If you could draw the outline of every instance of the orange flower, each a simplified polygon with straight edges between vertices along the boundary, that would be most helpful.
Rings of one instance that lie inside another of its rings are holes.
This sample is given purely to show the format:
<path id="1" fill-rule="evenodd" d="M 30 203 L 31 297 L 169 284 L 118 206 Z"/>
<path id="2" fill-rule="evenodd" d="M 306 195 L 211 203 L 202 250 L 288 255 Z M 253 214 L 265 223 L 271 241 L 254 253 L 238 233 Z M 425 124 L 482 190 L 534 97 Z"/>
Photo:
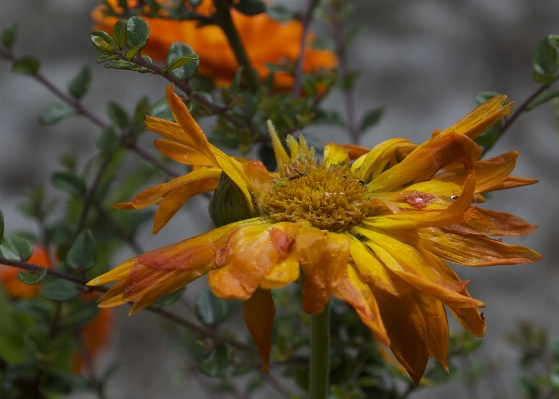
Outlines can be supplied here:
<path id="1" fill-rule="evenodd" d="M 370 149 L 352 145 L 326 144 L 323 163 L 318 163 L 302 135 L 297 141 L 288 135 L 289 154 L 284 148 L 270 123 L 270 131 L 278 167 L 278 172 L 269 172 L 260 161 L 240 163 L 210 144 L 180 99 L 169 86 L 166 99 L 178 123 L 147 117 L 147 128 L 165 137 L 168 151 L 173 146 L 173 157 L 195 166 L 194 171 L 143 192 L 121 207 L 140 208 L 159 202 L 155 225 L 162 226 L 184 202 L 181 196 L 211 190 L 220 179 L 213 201 L 221 201 L 215 209 L 228 224 L 187 240 L 145 253 L 90 281 L 90 286 L 117 282 L 101 299 L 101 308 L 134 302 L 131 313 L 147 307 L 159 298 L 207 274 L 210 287 L 217 296 L 244 300 L 244 318 L 263 358 L 263 370 L 268 371 L 275 308 L 270 291 L 296 281 L 304 274 L 302 308 L 306 313 L 319 314 L 333 295 L 351 304 L 361 319 L 384 344 L 388 346 L 416 383 L 420 381 L 430 356 L 447 368 L 448 327 L 445 307 L 451 311 L 466 330 L 476 336 L 484 335 L 485 323 L 477 308 L 485 305 L 470 296 L 466 288 L 470 281 L 461 281 L 444 260 L 468 266 L 507 265 L 537 261 L 541 256 L 529 248 L 503 243 L 488 236 L 523 236 L 536 228 L 517 216 L 482 208 L 475 204 L 483 201 L 481 193 L 533 184 L 537 180 L 510 176 L 519 152 L 511 152 L 480 162 L 481 149 L 472 140 L 510 111 L 502 95 L 487 101 L 451 127 L 435 133 L 420 146 L 400 138 L 388 140 Z"/>
<path id="2" fill-rule="evenodd" d="M 182 42 L 190 45 L 200 57 L 199 74 L 211 78 L 216 86 L 229 84 L 238 68 L 238 64 L 225 36 L 219 27 L 215 25 L 198 26 L 197 21 L 178 21 L 143 17 L 150 25 L 150 38 L 146 47 L 142 52 L 157 60 L 165 60 L 170 45 L 174 42 Z M 266 63 L 278 64 L 293 63 L 299 55 L 302 24 L 294 20 L 281 23 L 270 18 L 264 13 L 253 16 L 248 16 L 231 9 L 232 18 L 253 67 L 258 73 L 261 79 L 266 79 L 270 73 Z M 335 55 L 330 51 L 311 49 L 310 44 L 314 39 L 310 33 L 306 39 L 307 43 L 303 67 L 305 73 L 322 69 L 333 69 L 336 65 Z M 104 6 L 100 5 L 93 10 L 92 15 L 95 22 L 95 28 L 110 32 L 117 18 L 104 16 Z M 274 74 L 274 85 L 277 90 L 286 90 L 293 86 L 293 76 L 285 72 L 279 72 Z M 200 6 L 195 9 L 201 15 L 210 15 L 213 9 L 211 0 L 203 0 Z M 111 5 L 118 9 L 116 0 L 110 0 Z M 131 6 L 137 4 L 137 0 L 127 0 Z M 165 0 L 156 0 L 164 4 Z"/>
<path id="3" fill-rule="evenodd" d="M 13 267 L 0 265 L 0 281 L 5 292 L 8 296 L 18 298 L 33 298 L 37 296 L 41 288 L 40 284 L 32 285 L 26 284 L 20 281 L 17 275 L 20 269 Z M 50 268 L 51 266 L 47 247 L 37 245 L 33 247 L 32 255 L 27 262 L 41 267 Z"/>

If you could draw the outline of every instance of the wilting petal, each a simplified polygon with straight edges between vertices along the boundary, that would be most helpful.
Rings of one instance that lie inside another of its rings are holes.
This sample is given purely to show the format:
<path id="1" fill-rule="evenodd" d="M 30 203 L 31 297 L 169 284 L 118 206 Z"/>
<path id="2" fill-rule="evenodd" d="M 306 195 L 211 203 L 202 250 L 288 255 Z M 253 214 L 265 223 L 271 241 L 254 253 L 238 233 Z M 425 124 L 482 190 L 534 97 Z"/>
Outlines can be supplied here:
<path id="1" fill-rule="evenodd" d="M 170 140 L 158 139 L 154 141 L 155 147 L 164 155 L 173 160 L 187 165 L 208 166 L 216 166 L 216 164 L 205 155 L 202 153 L 192 148 Z"/>
<path id="2" fill-rule="evenodd" d="M 132 208 L 137 209 L 142 209 L 156 202 L 160 198 L 164 196 L 171 191 L 189 183 L 205 179 L 213 179 L 218 180 L 222 172 L 221 169 L 213 168 L 204 168 L 202 169 L 195 170 L 183 176 L 178 177 L 166 183 L 149 188 L 136 195 L 130 202 L 117 204 L 113 205 L 113 208 L 120 209 L 128 209 Z"/>
<path id="3" fill-rule="evenodd" d="M 283 287 L 288 284 L 298 280 L 300 273 L 298 255 L 295 251 L 291 251 L 287 257 L 276 263 L 270 273 L 263 278 L 260 287 L 264 289 L 279 288 Z"/>
<path id="4" fill-rule="evenodd" d="M 375 289 L 373 292 L 377 301 L 383 321 L 391 341 L 390 348 L 397 359 L 404 366 L 415 383 L 418 384 L 424 373 L 429 357 L 435 358 L 447 370 L 446 362 L 448 342 L 448 324 L 443 304 L 429 295 L 417 292 L 399 298 Z"/>
<path id="5" fill-rule="evenodd" d="M 500 183 L 491 186 L 486 189 L 488 191 L 495 191 L 502 190 L 529 185 L 533 184 L 538 183 L 538 179 L 527 178 L 512 176 L 510 176 Z"/>
<path id="6" fill-rule="evenodd" d="M 368 181 L 378 176 L 394 156 L 395 158 L 396 151 L 403 147 L 406 148 L 415 148 L 416 146 L 406 139 L 398 138 L 393 138 L 378 144 L 365 156 L 358 159 L 352 164 L 352 170 L 354 171 L 358 170 L 358 175 L 361 180 Z"/>
<path id="7" fill-rule="evenodd" d="M 463 284 L 454 281 L 436 271 L 415 248 L 389 236 L 360 228 L 355 230 L 371 240 L 364 243 L 370 247 L 391 271 L 403 280 L 420 290 L 436 297 L 449 306 L 458 308 L 469 307 L 483 307 L 484 303 L 462 294 L 465 288 Z"/>
<path id="8" fill-rule="evenodd" d="M 451 133 L 439 139 L 426 142 L 418 147 L 399 163 L 381 174 L 369 183 L 368 188 L 371 191 L 388 191 L 407 183 L 421 181 L 429 179 L 438 171 L 445 166 L 458 161 L 463 162 L 471 167 L 481 154 L 481 148 L 467 137 Z"/>
<path id="9" fill-rule="evenodd" d="M 510 108 L 514 103 L 504 104 L 507 97 L 504 95 L 498 95 L 481 104 L 459 121 L 446 129 L 442 131 L 438 131 L 433 134 L 434 138 L 431 140 L 453 133 L 455 133 L 467 136 L 473 140 L 485 131 L 501 118 L 511 113 Z"/>
<path id="10" fill-rule="evenodd" d="M 417 230 L 417 245 L 421 245 L 430 251 L 449 261 L 463 265 L 472 266 L 509 265 L 523 263 L 529 263 L 541 259 L 541 255 L 534 251 L 526 247 L 515 245 L 506 244 L 499 241 L 490 239 L 484 236 L 463 235 L 446 232 L 438 228 L 426 228 Z"/>
<path id="11" fill-rule="evenodd" d="M 369 148 L 353 144 L 341 144 L 346 150 L 351 160 L 352 159 L 356 159 L 370 152 L 371 151 Z"/>
<path id="12" fill-rule="evenodd" d="M 284 258 L 276 240 L 272 239 L 273 229 L 284 231 L 286 235 L 293 237 L 298 225 L 290 223 L 277 223 L 272 227 L 268 224 L 246 227 L 238 230 L 223 249 L 227 254 L 223 264 L 216 264 L 217 269 L 210 271 L 208 281 L 215 295 L 226 298 L 235 298 L 243 300 L 247 300 L 259 286 L 263 278 L 270 274 L 277 262 Z"/>
<path id="13" fill-rule="evenodd" d="M 173 190 L 166 195 L 160 203 L 154 218 L 154 224 L 152 234 L 156 234 L 176 213 L 184 203 L 185 203 L 191 198 L 199 194 L 215 190 L 217 188 L 218 182 L 213 179 L 205 179 L 188 183 Z"/>
<path id="14" fill-rule="evenodd" d="M 347 274 L 343 276 L 339 283 L 334 290 L 334 295 L 350 304 L 356 311 L 363 323 L 369 327 L 379 339 L 383 343 L 388 346 L 390 345 L 390 339 L 387 333 L 381 318 L 377 303 L 368 285 L 363 282 L 353 267 L 350 264 L 347 269 Z"/>
<path id="15" fill-rule="evenodd" d="M 262 365 L 261 370 L 267 374 L 269 374 L 270 353 L 272 344 L 272 340 L 273 326 L 275 314 L 275 307 L 270 290 L 257 289 L 249 299 L 243 302 L 243 314 L 246 325 L 251 335 L 257 346 L 262 359 Z"/>
<path id="16" fill-rule="evenodd" d="M 381 289 L 394 295 L 398 295 L 398 292 L 385 266 L 371 250 L 355 237 L 351 236 L 351 244 L 350 249 L 351 257 L 359 273 L 367 284 L 376 286 Z"/>
<path id="17" fill-rule="evenodd" d="M 479 217 L 468 221 L 462 224 L 447 226 L 443 227 L 443 231 L 464 235 L 508 236 L 522 236 L 527 234 L 536 229 L 537 226 L 532 225 L 520 217 L 507 213 L 491 211 L 486 209 L 475 207 L 474 210 Z"/>
<path id="18" fill-rule="evenodd" d="M 463 190 L 456 200 L 451 203 L 445 210 L 405 211 L 390 215 L 382 216 L 374 216 L 363 220 L 363 223 L 369 226 L 381 229 L 413 229 L 421 227 L 442 226 L 452 225 L 462 222 L 465 217 L 465 213 L 470 207 L 473 199 L 476 182 L 476 176 L 472 171 L 464 184 Z"/>
<path id="19" fill-rule="evenodd" d="M 324 148 L 324 164 L 327 166 L 334 164 L 338 165 L 343 164 L 349 164 L 350 160 L 349 156 L 346 150 L 343 146 L 332 143 L 327 143 Z"/>
<path id="20" fill-rule="evenodd" d="M 321 313 L 333 293 L 334 287 L 338 284 L 344 273 L 349 260 L 350 250 L 350 241 L 347 235 L 332 233 L 326 233 L 315 227 L 302 227 L 296 235 L 296 250 L 299 256 L 299 263 L 306 277 L 303 288 L 302 303 L 304 312 L 314 314 Z"/>

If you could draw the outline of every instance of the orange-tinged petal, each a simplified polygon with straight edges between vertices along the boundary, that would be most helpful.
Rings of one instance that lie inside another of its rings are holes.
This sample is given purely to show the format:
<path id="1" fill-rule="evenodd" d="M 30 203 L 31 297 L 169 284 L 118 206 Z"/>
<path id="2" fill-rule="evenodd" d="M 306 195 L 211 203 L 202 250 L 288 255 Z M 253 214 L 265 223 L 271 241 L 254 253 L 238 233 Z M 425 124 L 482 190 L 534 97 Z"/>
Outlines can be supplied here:
<path id="1" fill-rule="evenodd" d="M 260 287 L 264 289 L 279 288 L 283 287 L 288 284 L 298 280 L 300 273 L 298 255 L 296 251 L 291 251 L 287 257 L 276 263 L 271 271 L 262 280 Z"/>
<path id="2" fill-rule="evenodd" d="M 334 289 L 342 278 L 349 260 L 350 250 L 350 241 L 348 236 L 344 234 L 326 233 L 317 228 L 308 226 L 301 228 L 297 234 L 295 243 L 300 265 L 305 275 L 302 298 L 303 311 L 308 313 L 317 314 L 321 313 L 331 296 Z"/>
<path id="3" fill-rule="evenodd" d="M 418 147 L 399 163 L 381 174 L 375 178 L 369 183 L 368 188 L 372 191 L 388 191 L 408 183 L 421 181 L 429 179 L 440 169 L 452 163 L 460 161 L 471 167 L 481 154 L 481 148 L 466 136 L 452 133 L 436 140 L 428 141 Z"/>
<path id="4" fill-rule="evenodd" d="M 463 235 L 450 233 L 438 228 L 417 229 L 417 245 L 421 245 L 430 251 L 449 261 L 463 265 L 472 266 L 511 265 L 515 264 L 535 262 L 541 259 L 541 255 L 527 247 L 507 244 L 483 236 Z"/>
<path id="5" fill-rule="evenodd" d="M 351 257 L 356 266 L 356 268 L 363 279 L 369 285 L 373 284 L 379 288 L 394 295 L 398 295 L 398 292 L 385 266 L 372 251 L 356 238 L 350 235 L 350 251 Z"/>
<path id="6" fill-rule="evenodd" d="M 270 290 L 257 289 L 250 298 L 243 302 L 243 314 L 245 322 L 250 333 L 257 346 L 262 359 L 262 365 L 261 370 L 267 374 L 269 374 L 270 353 L 272 344 L 272 340 L 273 326 L 275 314 L 275 307 Z"/>
<path id="7" fill-rule="evenodd" d="M 187 165 L 206 166 L 216 166 L 216 164 L 201 152 L 180 143 L 174 141 L 162 139 L 156 139 L 154 142 L 155 147 L 164 155 L 173 160 Z"/>
<path id="8" fill-rule="evenodd" d="M 352 159 L 356 159 L 370 152 L 369 148 L 353 144 L 341 144 L 346 150 L 351 160 Z"/>
<path id="9" fill-rule="evenodd" d="M 401 364 L 405 367 L 413 381 L 418 384 L 424 373 L 429 357 L 433 357 L 447 369 L 446 361 L 448 342 L 448 326 L 444 306 L 437 300 L 429 295 L 418 292 L 407 295 L 401 298 L 397 298 L 381 291 L 373 290 L 385 326 L 391 341 L 390 349 Z"/>
<path id="10" fill-rule="evenodd" d="M 457 225 L 445 226 L 443 231 L 464 235 L 508 236 L 522 236 L 527 234 L 536 229 L 537 226 L 532 225 L 520 217 L 510 214 L 501 212 L 497 212 L 481 208 L 476 207 L 472 209 L 481 217 L 469 220 L 465 223 Z"/>
<path id="11" fill-rule="evenodd" d="M 155 214 L 152 234 L 156 234 L 176 213 L 182 205 L 186 203 L 191 198 L 199 194 L 215 190 L 217 188 L 218 182 L 213 179 L 204 179 L 188 183 L 169 192 L 161 201 Z"/>
<path id="12" fill-rule="evenodd" d="M 231 237 L 224 250 L 227 254 L 223 266 L 216 264 L 218 268 L 213 270 L 209 273 L 208 282 L 213 291 L 217 296 L 225 298 L 235 298 L 243 300 L 247 300 L 259 286 L 263 278 L 270 273 L 280 258 L 280 253 L 276 245 L 270 236 L 270 228 L 289 228 L 288 223 L 278 224 L 272 226 L 265 224 L 241 228 Z"/>
<path id="13" fill-rule="evenodd" d="M 504 104 L 507 97 L 504 95 L 498 95 L 481 104 L 459 121 L 446 129 L 434 133 L 434 139 L 438 139 L 443 136 L 453 133 L 467 136 L 473 140 L 485 131 L 501 118 L 511 113 L 510 107 L 514 104 L 512 103 Z"/>
<path id="14" fill-rule="evenodd" d="M 502 190 L 529 185 L 537 183 L 538 179 L 527 178 L 512 176 L 510 176 L 500 183 L 494 185 L 487 189 L 487 191 L 495 191 Z"/>
<path id="15" fill-rule="evenodd" d="M 368 326 L 379 339 L 383 343 L 388 346 L 390 345 L 390 339 L 382 321 L 376 300 L 369 287 L 361 279 L 361 278 L 352 266 L 348 266 L 347 273 L 342 278 L 334 290 L 334 295 L 347 302 L 353 307 L 364 324 Z"/>
<path id="16" fill-rule="evenodd" d="M 350 160 L 349 156 L 346 149 L 342 146 L 334 143 L 327 143 L 324 148 L 324 162 L 326 166 L 334 164 L 340 165 L 341 164 L 349 164 Z"/>
<path id="17" fill-rule="evenodd" d="M 171 191 L 189 183 L 199 181 L 199 180 L 210 179 L 218 180 L 223 170 L 216 168 L 201 168 L 193 171 L 185 175 L 176 178 L 166 183 L 155 186 L 147 189 L 135 196 L 130 202 L 124 203 L 114 204 L 112 208 L 123 209 L 130 209 L 131 206 L 135 209 L 139 209 L 144 208 L 154 203 Z"/>

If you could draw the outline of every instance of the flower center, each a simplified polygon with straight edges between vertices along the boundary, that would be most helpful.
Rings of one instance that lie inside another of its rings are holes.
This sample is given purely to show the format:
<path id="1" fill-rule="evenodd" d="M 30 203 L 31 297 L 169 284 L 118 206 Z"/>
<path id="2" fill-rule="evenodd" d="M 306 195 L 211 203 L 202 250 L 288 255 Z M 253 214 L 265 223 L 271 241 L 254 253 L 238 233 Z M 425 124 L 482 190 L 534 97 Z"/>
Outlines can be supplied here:
<path id="1" fill-rule="evenodd" d="M 359 224 L 362 219 L 368 215 L 370 207 L 369 202 L 365 197 L 366 185 L 357 178 L 347 165 L 320 165 L 312 160 L 299 160 L 287 165 L 285 173 L 277 179 L 269 195 L 265 199 L 263 207 L 270 217 L 279 221 L 289 221 L 293 222 L 306 221 L 313 226 L 323 230 L 336 231 L 343 230 L 351 226 Z"/>

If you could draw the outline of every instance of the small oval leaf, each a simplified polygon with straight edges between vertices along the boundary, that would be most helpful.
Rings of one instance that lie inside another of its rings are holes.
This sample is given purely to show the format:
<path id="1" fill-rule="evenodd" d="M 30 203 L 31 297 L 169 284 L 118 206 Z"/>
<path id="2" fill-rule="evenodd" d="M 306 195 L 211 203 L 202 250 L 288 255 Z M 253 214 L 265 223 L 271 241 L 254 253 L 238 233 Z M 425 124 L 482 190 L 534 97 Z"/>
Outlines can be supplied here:
<path id="1" fill-rule="evenodd" d="M 129 18 L 126 22 L 126 41 L 125 39 L 126 46 L 130 49 L 132 49 L 139 46 L 139 47 L 144 48 L 149 38 L 150 32 L 149 26 L 146 21 L 141 18 L 136 16 Z"/>
<path id="2" fill-rule="evenodd" d="M 39 283 L 47 274 L 47 268 L 45 268 L 38 272 L 18 272 L 18 279 L 22 282 L 28 285 L 33 285 Z"/>
<path id="3" fill-rule="evenodd" d="M 40 296 L 46 299 L 57 301 L 66 301 L 74 298 L 80 295 L 82 293 L 75 284 L 65 280 L 54 280 L 43 287 L 40 292 Z"/>
<path id="4" fill-rule="evenodd" d="M 97 256 L 95 243 L 90 230 L 85 230 L 78 235 L 67 254 L 66 261 L 69 266 L 75 269 L 87 270 L 94 266 Z"/>
<path id="5" fill-rule="evenodd" d="M 229 311 L 227 301 L 214 295 L 210 290 L 206 290 L 198 295 L 196 302 L 196 313 L 199 320 L 204 324 L 209 326 L 214 325 L 226 318 Z"/>

